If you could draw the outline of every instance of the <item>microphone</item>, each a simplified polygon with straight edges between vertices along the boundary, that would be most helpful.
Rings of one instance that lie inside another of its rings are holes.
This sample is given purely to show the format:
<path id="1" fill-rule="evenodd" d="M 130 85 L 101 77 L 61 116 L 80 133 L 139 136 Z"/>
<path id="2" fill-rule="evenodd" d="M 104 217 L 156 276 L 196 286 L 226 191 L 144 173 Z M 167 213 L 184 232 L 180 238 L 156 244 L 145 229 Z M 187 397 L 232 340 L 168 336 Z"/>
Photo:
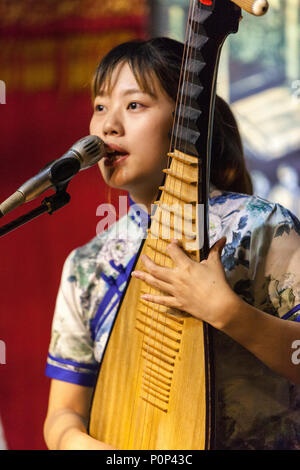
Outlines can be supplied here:
<path id="1" fill-rule="evenodd" d="M 90 135 L 79 140 L 61 157 L 49 163 L 43 168 L 35 176 L 28 180 L 14 193 L 10 197 L 0 204 L 0 218 L 24 203 L 34 199 L 47 190 L 54 187 L 58 189 L 67 183 L 80 171 L 90 167 L 97 163 L 106 154 L 105 145 L 103 141 L 98 136 Z"/>

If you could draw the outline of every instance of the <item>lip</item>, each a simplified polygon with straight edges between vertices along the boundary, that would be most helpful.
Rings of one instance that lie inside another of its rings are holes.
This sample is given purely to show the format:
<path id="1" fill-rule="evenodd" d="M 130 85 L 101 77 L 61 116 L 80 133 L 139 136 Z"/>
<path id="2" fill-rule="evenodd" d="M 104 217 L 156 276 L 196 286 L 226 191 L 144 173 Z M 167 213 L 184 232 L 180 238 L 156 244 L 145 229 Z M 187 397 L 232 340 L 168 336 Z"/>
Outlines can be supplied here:
<path id="1" fill-rule="evenodd" d="M 108 157 L 105 157 L 104 160 L 104 165 L 107 167 L 114 167 L 118 165 L 123 161 L 127 159 L 129 156 L 129 154 L 125 154 L 125 155 L 121 157 L 116 160 L 112 160 Z"/>
<path id="2" fill-rule="evenodd" d="M 118 160 L 112 159 L 110 157 L 109 152 L 107 152 L 105 157 L 104 158 L 104 162 L 105 166 L 112 167 L 116 166 L 122 162 L 124 160 L 128 158 L 129 154 L 128 152 L 127 154 L 127 150 L 115 144 L 111 143 L 106 143 L 106 147 L 115 151 L 122 153 L 124 153 L 125 154 L 117 159 Z"/>
<path id="3" fill-rule="evenodd" d="M 127 151 L 127 150 L 115 144 L 111 143 L 105 143 L 106 147 L 115 151 L 122 153 L 126 153 Z"/>

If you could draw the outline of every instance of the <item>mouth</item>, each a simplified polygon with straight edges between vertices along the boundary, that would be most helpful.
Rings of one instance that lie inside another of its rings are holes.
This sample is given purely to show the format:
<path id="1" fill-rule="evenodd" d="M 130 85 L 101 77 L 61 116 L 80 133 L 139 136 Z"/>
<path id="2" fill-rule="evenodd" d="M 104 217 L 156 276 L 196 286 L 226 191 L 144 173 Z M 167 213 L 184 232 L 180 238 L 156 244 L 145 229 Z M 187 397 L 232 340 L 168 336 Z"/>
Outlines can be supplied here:
<path id="1" fill-rule="evenodd" d="M 121 161 L 125 160 L 129 155 L 129 154 L 126 150 L 114 145 L 107 145 L 107 150 L 106 155 L 104 158 L 104 162 L 105 166 L 110 166 L 110 167 L 118 165 Z"/>

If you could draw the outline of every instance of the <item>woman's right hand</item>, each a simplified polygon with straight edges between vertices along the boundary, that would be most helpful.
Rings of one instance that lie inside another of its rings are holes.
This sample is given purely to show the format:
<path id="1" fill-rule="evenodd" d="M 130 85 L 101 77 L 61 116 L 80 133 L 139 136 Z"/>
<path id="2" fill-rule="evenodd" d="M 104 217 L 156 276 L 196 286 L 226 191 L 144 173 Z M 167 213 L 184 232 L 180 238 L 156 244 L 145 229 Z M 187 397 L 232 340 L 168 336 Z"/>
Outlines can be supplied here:
<path id="1" fill-rule="evenodd" d="M 163 294 L 146 294 L 142 296 L 144 300 L 184 311 L 203 321 L 207 322 L 217 329 L 221 329 L 230 319 L 231 306 L 237 298 L 237 296 L 228 284 L 223 266 L 221 260 L 221 254 L 227 239 L 223 237 L 214 244 L 210 251 L 207 259 L 200 262 L 194 261 L 184 252 L 177 240 L 173 240 L 168 246 L 166 250 L 174 262 L 174 268 L 168 268 L 157 265 L 148 257 L 144 255 L 141 258 L 145 268 L 145 271 L 133 271 L 130 275 L 144 281 L 150 286 L 160 290 Z"/>

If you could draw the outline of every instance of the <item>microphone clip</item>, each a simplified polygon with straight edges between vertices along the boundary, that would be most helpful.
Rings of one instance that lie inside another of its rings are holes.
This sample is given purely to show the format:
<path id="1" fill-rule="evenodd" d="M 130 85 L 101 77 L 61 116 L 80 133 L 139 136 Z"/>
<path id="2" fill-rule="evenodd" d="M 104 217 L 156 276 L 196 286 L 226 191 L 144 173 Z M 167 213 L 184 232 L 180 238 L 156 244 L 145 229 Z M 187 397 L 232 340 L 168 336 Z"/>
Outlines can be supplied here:
<path id="1" fill-rule="evenodd" d="M 21 226 L 43 214 L 47 212 L 48 214 L 52 215 L 56 211 L 68 204 L 71 198 L 69 194 L 66 191 L 68 183 L 63 183 L 59 184 L 55 187 L 56 191 L 53 195 L 45 198 L 38 207 L 3 226 L 0 229 L 0 237 L 1 237 Z"/>
<path id="2" fill-rule="evenodd" d="M 69 194 L 66 191 L 68 184 L 69 183 L 64 183 L 64 184 L 56 186 L 56 193 L 51 196 L 47 197 L 42 201 L 41 205 L 45 205 L 47 208 L 47 212 L 51 215 L 56 211 L 65 206 L 69 202 L 71 198 Z"/>

